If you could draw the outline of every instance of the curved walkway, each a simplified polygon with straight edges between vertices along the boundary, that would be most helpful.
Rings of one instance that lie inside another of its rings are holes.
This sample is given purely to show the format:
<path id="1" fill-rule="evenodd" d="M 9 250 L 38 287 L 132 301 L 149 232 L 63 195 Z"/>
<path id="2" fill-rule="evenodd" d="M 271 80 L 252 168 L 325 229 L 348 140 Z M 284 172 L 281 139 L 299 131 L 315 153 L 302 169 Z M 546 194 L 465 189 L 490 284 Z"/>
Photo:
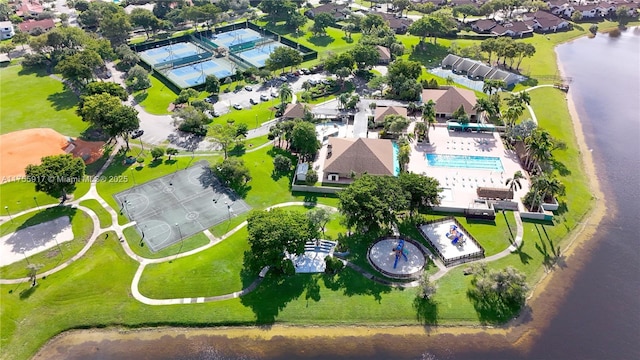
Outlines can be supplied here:
<path id="1" fill-rule="evenodd" d="M 87 193 L 81 197 L 70 202 L 65 206 L 73 206 L 85 212 L 91 217 L 94 226 L 92 235 L 83 249 L 68 260 L 52 269 L 37 275 L 38 279 L 51 275 L 65 268 L 86 254 L 90 248 L 101 234 L 108 231 L 115 231 L 126 254 L 140 264 L 131 283 L 131 291 L 134 298 L 147 305 L 164 305 L 202 303 L 226 300 L 242 296 L 254 290 L 261 282 L 268 271 L 268 266 L 262 269 L 257 279 L 247 287 L 239 291 L 224 295 L 205 297 L 162 299 L 154 299 L 146 297 L 139 292 L 139 282 L 146 265 L 165 262 L 192 255 L 210 248 L 223 241 L 247 225 L 247 221 L 243 222 L 218 239 L 207 230 L 203 231 L 209 239 L 209 243 L 201 247 L 179 254 L 157 259 L 144 258 L 133 251 L 124 237 L 123 230 L 128 227 L 135 226 L 135 221 L 122 225 L 118 225 L 118 214 L 99 194 L 96 187 L 96 181 L 112 162 L 123 144 L 119 140 L 107 161 L 95 176 Z M 394 282 L 381 278 L 346 260 L 339 259 L 347 266 L 373 281 L 389 286 L 405 288 L 418 286 L 420 281 L 404 282 Z M 80 202 L 89 199 L 97 200 L 109 213 L 112 219 L 112 225 L 105 228 L 100 228 L 98 216 L 91 209 L 79 205 Z M 518 249 L 522 243 L 523 229 L 519 213 L 516 212 L 517 234 L 513 244 L 508 248 L 497 254 L 487 257 L 483 261 L 493 261 L 506 256 Z M 434 281 L 442 277 L 450 270 L 460 265 L 447 268 L 429 251 L 428 256 L 440 270 L 430 278 Z M 275 208 L 293 206 L 307 206 L 312 205 L 328 209 L 335 210 L 336 208 L 331 206 L 306 202 L 285 202 L 268 207 L 267 210 Z M 28 277 L 17 279 L 0 279 L 0 284 L 15 284 L 30 281 Z M 19 216 L 46 208 L 60 206 L 57 204 L 50 204 L 18 213 L 12 216 Z M 0 220 L 6 221 L 9 217 L 1 215 Z"/>
<path id="2" fill-rule="evenodd" d="M 539 85 L 529 88 L 522 90 L 518 92 L 514 92 L 514 94 L 517 94 L 521 92 L 529 92 L 536 89 L 541 88 L 550 87 L 554 87 L 556 86 L 550 84 L 547 84 L 543 85 Z M 533 109 L 530 104 L 526 104 L 526 106 L 531 116 L 531 118 L 534 122 L 534 123 L 538 124 L 537 118 Z"/>

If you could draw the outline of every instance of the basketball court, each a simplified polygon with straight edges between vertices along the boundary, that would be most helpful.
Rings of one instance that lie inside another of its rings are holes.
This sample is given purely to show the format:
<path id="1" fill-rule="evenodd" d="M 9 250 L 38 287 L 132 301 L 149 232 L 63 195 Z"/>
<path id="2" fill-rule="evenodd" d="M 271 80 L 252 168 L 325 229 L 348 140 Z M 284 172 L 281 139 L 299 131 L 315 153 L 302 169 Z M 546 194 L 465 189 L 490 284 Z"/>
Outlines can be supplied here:
<path id="1" fill-rule="evenodd" d="M 250 210 L 249 206 L 230 189 L 220 183 L 211 170 L 208 162 L 202 161 L 194 166 L 132 188 L 117 194 L 114 196 L 120 207 L 121 213 L 136 223 L 135 228 L 152 251 L 156 252 L 178 242 L 183 239 Z"/>

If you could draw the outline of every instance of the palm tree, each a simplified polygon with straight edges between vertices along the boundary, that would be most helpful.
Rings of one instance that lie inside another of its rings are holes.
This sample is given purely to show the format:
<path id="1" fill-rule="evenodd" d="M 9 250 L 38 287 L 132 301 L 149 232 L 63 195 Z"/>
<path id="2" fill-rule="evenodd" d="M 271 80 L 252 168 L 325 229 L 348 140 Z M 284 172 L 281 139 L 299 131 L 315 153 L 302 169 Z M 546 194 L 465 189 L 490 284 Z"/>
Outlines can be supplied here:
<path id="1" fill-rule="evenodd" d="M 540 166 L 546 165 L 552 157 L 551 152 L 555 146 L 554 141 L 550 134 L 547 131 L 538 129 L 525 139 L 525 147 L 527 151 L 527 165 L 530 165 L 533 161 L 537 162 Z"/>
<path id="2" fill-rule="evenodd" d="M 473 109 L 478 112 L 485 112 L 487 116 L 491 122 L 496 122 L 499 117 L 499 103 L 497 104 L 489 98 L 478 98 L 476 104 Z"/>
<path id="3" fill-rule="evenodd" d="M 519 103 L 517 104 L 509 107 L 505 112 L 503 116 L 506 125 L 511 128 L 515 123 L 518 118 L 522 115 L 524 111 L 524 107 Z"/>
<path id="4" fill-rule="evenodd" d="M 284 83 L 280 86 L 279 91 L 279 95 L 281 106 L 285 106 L 292 97 L 293 93 L 288 83 Z"/>
<path id="5" fill-rule="evenodd" d="M 521 171 L 516 171 L 512 177 L 507 179 L 506 182 L 506 186 L 509 186 L 510 191 L 513 193 L 522 188 L 521 182 L 519 181 L 525 178 Z"/>
<path id="6" fill-rule="evenodd" d="M 419 122 L 415 124 L 414 131 L 415 136 L 419 139 L 425 135 L 428 130 L 428 127 L 426 123 L 424 122 Z"/>
<path id="7" fill-rule="evenodd" d="M 426 126 L 426 131 L 425 135 L 427 143 L 431 142 L 430 141 L 429 136 L 429 127 L 435 127 L 436 120 L 435 103 L 433 100 L 429 100 L 428 102 L 423 104 L 422 109 L 422 119 Z"/>
<path id="8" fill-rule="evenodd" d="M 526 91 L 520 91 L 517 96 L 521 102 L 522 103 L 524 103 L 530 106 L 531 100 L 530 94 Z"/>
<path id="9" fill-rule="evenodd" d="M 349 101 L 350 99 L 349 94 L 345 93 L 338 95 L 339 108 L 344 109 Z"/>

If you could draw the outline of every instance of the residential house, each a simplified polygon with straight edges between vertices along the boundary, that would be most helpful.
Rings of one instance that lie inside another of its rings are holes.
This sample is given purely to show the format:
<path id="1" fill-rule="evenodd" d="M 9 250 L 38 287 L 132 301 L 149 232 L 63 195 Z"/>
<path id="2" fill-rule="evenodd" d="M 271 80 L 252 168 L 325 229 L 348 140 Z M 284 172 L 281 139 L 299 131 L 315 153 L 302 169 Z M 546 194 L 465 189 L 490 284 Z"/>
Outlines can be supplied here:
<path id="1" fill-rule="evenodd" d="M 490 33 L 492 29 L 498 25 L 495 20 L 491 19 L 481 19 L 476 21 L 471 24 L 471 27 L 475 32 L 480 33 Z"/>
<path id="2" fill-rule="evenodd" d="M 389 64 L 391 60 L 391 53 L 389 48 L 383 46 L 377 45 L 377 49 L 379 56 L 379 64 Z"/>
<path id="3" fill-rule="evenodd" d="M 504 29 L 501 35 L 513 37 L 519 37 L 521 38 L 525 36 L 529 36 L 533 34 L 533 28 L 522 21 L 514 21 L 512 22 L 503 24 L 502 27 Z M 492 31 L 495 35 L 495 27 Z"/>
<path id="4" fill-rule="evenodd" d="M 372 175 L 391 176 L 396 175 L 395 166 L 393 144 L 390 140 L 382 139 L 358 138 L 339 138 L 333 137 L 328 139 L 327 152 L 327 157 L 324 162 L 322 182 L 347 183 L 352 181 L 353 173 L 358 176 L 366 173 Z"/>
<path id="5" fill-rule="evenodd" d="M 534 30 L 540 32 L 544 33 L 551 32 L 555 32 L 559 30 L 565 30 L 569 29 L 570 24 L 568 21 L 558 17 L 548 12 L 542 11 L 538 11 L 534 13 L 526 13 L 522 15 L 523 19 L 525 23 L 529 20 L 533 20 L 532 26 Z"/>
<path id="6" fill-rule="evenodd" d="M 15 35 L 15 31 L 13 25 L 10 21 L 1 21 L 0 24 L 0 39 L 2 40 L 11 38 Z"/>
<path id="7" fill-rule="evenodd" d="M 379 106 L 375 108 L 374 121 L 377 125 L 383 124 L 384 120 L 387 115 L 399 115 L 407 118 L 407 108 L 403 107 L 395 106 Z"/>
<path id="8" fill-rule="evenodd" d="M 293 104 L 287 104 L 284 112 L 282 116 L 283 119 L 287 119 L 304 118 L 305 114 L 311 110 L 311 105 L 299 103 Z"/>
<path id="9" fill-rule="evenodd" d="M 40 32 L 46 32 L 54 28 L 55 24 L 53 19 L 44 19 L 42 20 L 30 20 L 22 22 L 18 25 L 21 32 L 29 33 L 30 34 L 34 34 Z"/>
<path id="10" fill-rule="evenodd" d="M 315 8 L 310 9 L 305 12 L 305 15 L 311 19 L 312 19 L 318 14 L 323 13 L 327 13 L 332 14 L 336 21 L 340 21 L 344 20 L 348 17 L 349 13 L 349 9 L 347 5 L 341 4 L 337 4 L 332 2 L 325 4 L 321 5 Z"/>
<path id="11" fill-rule="evenodd" d="M 477 102 L 476 94 L 470 90 L 453 87 L 447 87 L 449 88 L 431 89 L 427 89 L 423 90 L 421 99 L 423 103 L 433 100 L 435 104 L 436 117 L 443 118 L 450 118 L 455 111 L 462 106 L 467 114 L 468 114 L 471 121 L 477 120 L 478 112 L 474 108 Z"/>
<path id="12" fill-rule="evenodd" d="M 588 4 L 584 5 L 573 5 L 569 8 L 573 8 L 574 12 L 578 11 L 582 14 L 582 18 L 585 19 L 592 19 L 597 17 L 601 17 L 600 11 L 599 4 Z M 568 15 L 571 16 L 572 14 Z"/>
<path id="13" fill-rule="evenodd" d="M 441 61 L 441 67 L 445 69 L 450 69 L 457 73 L 465 73 L 469 78 L 474 80 L 495 79 L 503 80 L 508 87 L 520 81 L 519 77 L 512 73 L 488 66 L 481 62 L 457 56 L 458 55 L 449 54 Z"/>
<path id="14" fill-rule="evenodd" d="M 397 15 L 385 13 L 378 13 L 389 26 L 394 31 L 399 34 L 404 34 L 412 23 L 412 20 L 404 17 L 398 17 Z"/>
<path id="15" fill-rule="evenodd" d="M 34 0 L 23 0 L 16 8 L 16 15 L 25 18 L 35 18 L 44 11 L 43 7 L 38 1 Z"/>

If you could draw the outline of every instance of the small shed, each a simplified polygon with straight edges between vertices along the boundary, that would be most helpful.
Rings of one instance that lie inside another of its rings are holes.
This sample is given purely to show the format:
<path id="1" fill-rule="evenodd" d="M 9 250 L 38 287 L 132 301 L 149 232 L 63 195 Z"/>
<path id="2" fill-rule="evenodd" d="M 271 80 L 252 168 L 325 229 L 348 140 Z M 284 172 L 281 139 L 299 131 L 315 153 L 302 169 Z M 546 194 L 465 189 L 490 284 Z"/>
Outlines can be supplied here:
<path id="1" fill-rule="evenodd" d="M 301 181 L 306 181 L 306 175 L 309 169 L 309 164 L 307 163 L 301 163 L 297 165 L 296 174 L 296 180 Z"/>

